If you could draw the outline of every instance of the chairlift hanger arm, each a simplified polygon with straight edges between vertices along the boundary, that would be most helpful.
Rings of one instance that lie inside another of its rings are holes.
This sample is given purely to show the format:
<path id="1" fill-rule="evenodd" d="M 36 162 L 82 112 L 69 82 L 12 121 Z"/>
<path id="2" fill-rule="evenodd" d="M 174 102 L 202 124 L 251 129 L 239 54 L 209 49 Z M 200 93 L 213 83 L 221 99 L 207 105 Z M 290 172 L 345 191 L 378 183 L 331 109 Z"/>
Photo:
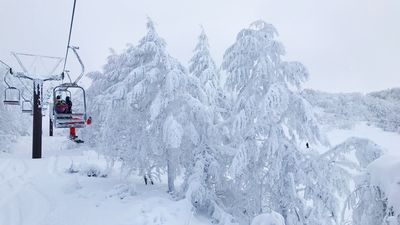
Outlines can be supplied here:
<path id="1" fill-rule="evenodd" d="M 22 90 L 22 92 L 21 96 L 24 101 L 29 101 L 27 97 L 26 99 L 24 93 L 25 95 L 25 90 Z M 31 99 L 32 99 L 32 98 L 31 97 Z"/>
<path id="2" fill-rule="evenodd" d="M 77 51 L 77 49 L 79 49 L 78 47 L 70 46 L 70 47 L 73 51 L 79 62 L 81 66 L 81 71 L 80 75 L 77 78 L 77 79 L 72 83 L 77 84 L 82 77 L 83 77 L 85 69 L 85 67 Z"/>
<path id="3" fill-rule="evenodd" d="M 63 70 L 62 75 L 62 79 L 63 81 L 66 73 L 70 83 L 72 83 L 71 76 L 70 78 L 69 71 L 67 70 Z"/>
<path id="4" fill-rule="evenodd" d="M 7 86 L 9 88 L 12 86 L 7 82 L 6 78 L 8 74 L 12 74 L 11 75 L 13 74 L 12 68 L 7 64 L 1 60 L 0 61 L 3 65 L 7 67 L 6 73 L 5 73 L 3 78 L 4 82 Z"/>
<path id="5" fill-rule="evenodd" d="M 12 86 L 7 82 L 6 78 L 9 73 L 11 73 L 11 67 L 10 70 L 7 70 L 3 78 L 4 82 L 7 86 L 9 88 Z"/>

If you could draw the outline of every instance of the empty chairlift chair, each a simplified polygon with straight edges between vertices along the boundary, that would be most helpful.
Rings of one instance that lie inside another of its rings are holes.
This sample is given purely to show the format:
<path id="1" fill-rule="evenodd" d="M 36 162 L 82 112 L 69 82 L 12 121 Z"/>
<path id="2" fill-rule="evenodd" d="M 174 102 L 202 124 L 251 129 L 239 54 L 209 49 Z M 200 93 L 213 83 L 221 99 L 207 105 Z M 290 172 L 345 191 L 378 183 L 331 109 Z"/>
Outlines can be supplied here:
<path id="1" fill-rule="evenodd" d="M 14 87 L 7 87 L 4 92 L 4 101 L 3 101 L 5 105 L 20 105 L 20 93 L 19 89 L 18 89 Z"/>
<path id="2" fill-rule="evenodd" d="M 24 100 L 23 102 L 22 100 L 22 106 L 21 104 L 22 112 L 23 113 L 27 113 L 32 114 L 33 111 L 32 110 L 33 106 L 32 108 L 32 102 L 28 100 Z"/>
<path id="3" fill-rule="evenodd" d="M 7 81 L 6 77 L 13 72 L 10 70 L 12 69 L 8 70 L 7 71 L 4 76 L 4 83 L 5 83 L 7 87 L 4 91 L 4 99 L 3 103 L 6 105 L 20 105 L 20 101 L 21 95 L 20 90 L 15 87 L 11 86 Z"/>

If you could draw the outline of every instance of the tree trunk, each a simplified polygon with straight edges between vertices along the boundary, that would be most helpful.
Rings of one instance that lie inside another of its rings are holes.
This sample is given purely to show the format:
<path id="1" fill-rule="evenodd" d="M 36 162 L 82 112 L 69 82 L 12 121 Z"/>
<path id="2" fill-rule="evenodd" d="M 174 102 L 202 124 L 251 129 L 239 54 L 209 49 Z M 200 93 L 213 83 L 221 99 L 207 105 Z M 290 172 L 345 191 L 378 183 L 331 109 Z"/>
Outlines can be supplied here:
<path id="1" fill-rule="evenodd" d="M 173 160 L 173 155 L 171 151 L 173 150 L 169 149 L 167 151 L 167 164 L 168 182 L 168 192 L 170 193 L 174 193 L 175 191 L 174 181 L 175 177 L 175 168 Z"/>

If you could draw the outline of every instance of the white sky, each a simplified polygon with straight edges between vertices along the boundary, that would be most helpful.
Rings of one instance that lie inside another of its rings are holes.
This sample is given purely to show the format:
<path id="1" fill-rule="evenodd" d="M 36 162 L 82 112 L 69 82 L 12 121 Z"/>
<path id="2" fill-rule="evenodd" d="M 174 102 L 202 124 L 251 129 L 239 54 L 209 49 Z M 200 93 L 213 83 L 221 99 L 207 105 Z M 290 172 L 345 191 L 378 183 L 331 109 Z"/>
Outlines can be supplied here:
<path id="1" fill-rule="evenodd" d="M 371 91 L 400 86 L 400 0 L 337 0 L 333 1 L 315 0 L 282 0 L 278 1 L 262 0 L 141 0 L 77 0 L 77 8 L 72 40 L 72 45 L 79 45 L 81 56 L 85 62 L 87 71 L 100 70 L 111 47 L 120 52 L 124 49 L 127 43 L 136 44 L 145 31 L 146 16 L 150 16 L 157 24 L 158 33 L 167 41 L 169 53 L 186 65 L 191 56 L 200 30 L 198 25 L 203 25 L 209 37 L 212 53 L 217 63 L 221 62 L 224 50 L 234 42 L 237 33 L 253 21 L 259 19 L 274 24 L 280 34 L 279 38 L 286 47 L 286 59 L 301 61 L 309 70 L 312 76 L 305 86 L 332 92 Z M 73 0 L 0 0 L 0 58 L 15 66 L 15 60 L 10 56 L 9 51 L 37 53 L 64 57 Z"/>

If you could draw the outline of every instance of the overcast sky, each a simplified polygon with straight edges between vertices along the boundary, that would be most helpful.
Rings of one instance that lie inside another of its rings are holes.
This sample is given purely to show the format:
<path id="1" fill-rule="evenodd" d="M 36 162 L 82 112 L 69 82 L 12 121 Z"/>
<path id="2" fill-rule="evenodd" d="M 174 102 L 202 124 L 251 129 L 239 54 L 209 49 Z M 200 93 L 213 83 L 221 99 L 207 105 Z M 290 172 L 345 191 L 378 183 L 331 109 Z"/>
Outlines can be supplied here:
<path id="1" fill-rule="evenodd" d="M 76 16 L 71 44 L 80 46 L 81 56 L 85 62 L 88 71 L 101 69 L 109 52 L 110 47 L 121 53 L 128 43 L 136 44 L 145 32 L 146 17 L 149 16 L 156 22 L 158 33 L 167 41 L 169 53 L 186 65 L 190 58 L 202 25 L 209 37 L 212 53 L 217 63 L 221 62 L 223 53 L 235 40 L 236 34 L 255 20 L 260 19 L 272 24 L 278 29 L 279 37 L 286 49 L 286 59 L 300 61 L 309 69 L 311 76 L 305 86 L 331 92 L 348 92 L 359 91 L 364 92 L 400 86 L 400 0 L 337 0 L 333 1 L 307 0 L 183 0 L 77 0 Z M 73 0 L 0 0 L 0 58 L 15 66 L 15 60 L 10 56 L 9 51 L 36 53 L 64 57 Z"/>

